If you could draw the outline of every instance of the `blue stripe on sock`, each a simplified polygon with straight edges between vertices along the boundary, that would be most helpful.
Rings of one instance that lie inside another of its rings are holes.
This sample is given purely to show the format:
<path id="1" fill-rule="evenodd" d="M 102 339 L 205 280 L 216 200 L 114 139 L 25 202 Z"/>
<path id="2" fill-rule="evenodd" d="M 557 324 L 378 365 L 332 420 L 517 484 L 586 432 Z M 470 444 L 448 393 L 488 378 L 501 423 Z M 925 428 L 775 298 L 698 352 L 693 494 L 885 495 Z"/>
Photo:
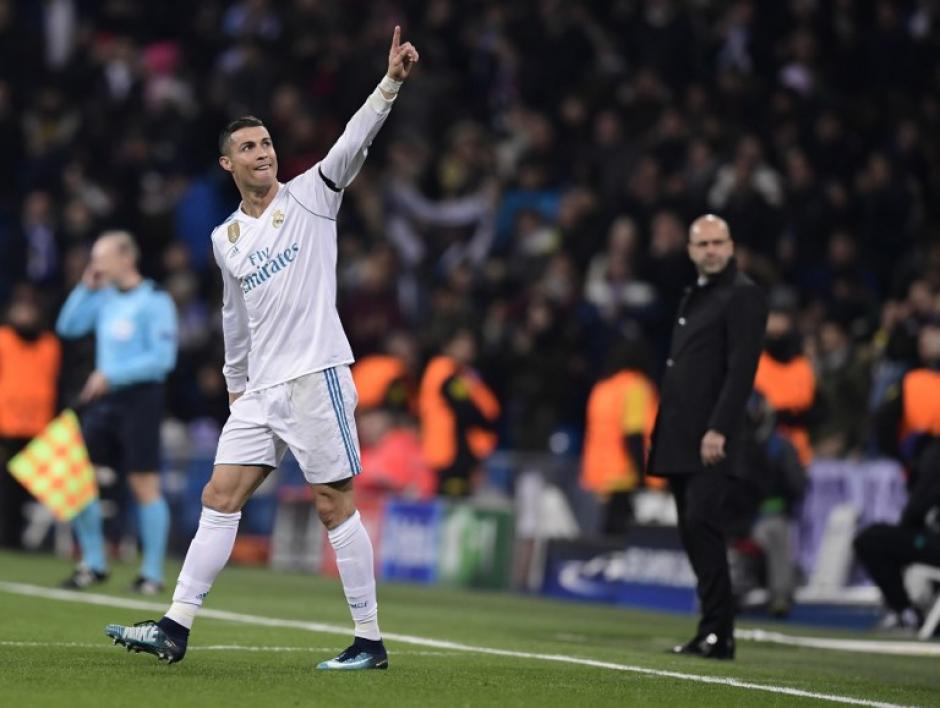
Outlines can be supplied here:
<path id="1" fill-rule="evenodd" d="M 354 465 L 353 470 L 354 474 L 358 474 L 361 470 L 361 464 L 354 439 L 350 430 L 345 408 L 345 402 L 342 393 L 342 388 L 337 374 L 334 367 L 331 372 L 338 394 L 341 415 L 341 419 L 354 459 Z"/>
<path id="2" fill-rule="evenodd" d="M 331 369 L 326 369 L 324 374 L 335 416 L 336 415 L 348 461 L 352 472 L 355 476 L 356 472 L 353 456 L 351 452 L 349 444 L 343 424 L 342 419 L 337 401 L 337 393 L 334 389 L 332 379 L 330 375 Z"/>
<path id="3" fill-rule="evenodd" d="M 356 450 L 356 442 L 353 438 L 352 433 L 349 429 L 349 421 L 346 417 L 346 402 L 343 398 L 343 388 L 340 384 L 338 375 L 335 368 L 330 370 L 330 374 L 333 378 L 333 382 L 336 388 L 336 396 L 339 401 L 340 420 L 346 433 L 346 439 L 349 443 L 349 448 L 352 452 L 353 458 L 353 474 L 359 474 L 362 470 L 362 464 L 359 460 L 359 454 Z"/>

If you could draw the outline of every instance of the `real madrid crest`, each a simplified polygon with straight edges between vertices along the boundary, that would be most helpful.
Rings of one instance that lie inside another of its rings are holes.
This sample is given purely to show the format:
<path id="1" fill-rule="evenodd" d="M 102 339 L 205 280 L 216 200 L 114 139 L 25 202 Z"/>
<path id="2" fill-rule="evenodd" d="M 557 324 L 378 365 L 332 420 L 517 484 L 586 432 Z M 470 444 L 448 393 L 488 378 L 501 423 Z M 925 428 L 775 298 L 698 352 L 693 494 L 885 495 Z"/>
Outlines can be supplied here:
<path id="1" fill-rule="evenodd" d="M 283 224 L 285 220 L 285 216 L 283 211 L 279 209 L 274 211 L 272 218 L 272 224 L 274 228 L 279 228 Z"/>
<path id="2" fill-rule="evenodd" d="M 237 241 L 240 236 L 240 223 L 236 221 L 229 224 L 228 229 L 228 240 L 233 244 Z"/>

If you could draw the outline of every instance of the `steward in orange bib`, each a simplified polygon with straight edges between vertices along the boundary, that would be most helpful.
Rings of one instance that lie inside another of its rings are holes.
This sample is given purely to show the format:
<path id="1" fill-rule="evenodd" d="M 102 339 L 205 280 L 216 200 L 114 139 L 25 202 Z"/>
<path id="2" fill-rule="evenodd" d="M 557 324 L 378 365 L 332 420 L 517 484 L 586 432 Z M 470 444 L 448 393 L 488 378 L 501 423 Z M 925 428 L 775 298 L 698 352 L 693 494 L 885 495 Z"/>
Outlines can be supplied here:
<path id="1" fill-rule="evenodd" d="M 609 355 L 604 377 L 593 386 L 588 402 L 586 426 L 580 478 L 581 486 L 595 495 L 604 505 L 600 531 L 606 535 L 623 535 L 632 517 L 632 491 L 643 483 L 646 456 L 658 406 L 658 396 L 654 385 L 643 371 L 639 342 L 624 341 L 616 346 Z"/>
<path id="2" fill-rule="evenodd" d="M 495 424 L 500 412 L 500 406 L 495 396 L 471 367 L 476 355 L 475 337 L 469 329 L 461 328 L 448 338 L 440 355 L 431 359 L 422 378 L 419 395 L 419 408 L 422 448 L 426 463 L 437 473 L 439 496 L 468 497 L 472 491 L 474 475 L 480 462 L 492 452 L 496 444 Z"/>
<path id="3" fill-rule="evenodd" d="M 416 384 L 413 374 L 416 358 L 415 343 L 411 336 L 403 332 L 393 332 L 386 339 L 384 352 L 368 355 L 356 361 L 351 370 L 358 396 L 357 413 L 380 409 L 395 413 L 414 413 L 417 407 L 416 400 Z"/>
<path id="4" fill-rule="evenodd" d="M 940 444 L 940 322 L 924 325 L 919 335 L 918 346 L 922 366 L 906 373 L 898 386 L 889 390 L 885 401 L 876 412 L 874 420 L 874 430 L 879 446 L 882 450 L 911 462 L 914 469 L 920 452 L 925 446 L 935 442 Z"/>
<path id="5" fill-rule="evenodd" d="M 813 455 L 806 419 L 811 413 L 816 392 L 816 378 L 810 361 L 801 351 L 801 340 L 791 311 L 787 309 L 771 309 L 768 317 L 764 348 L 760 358 L 754 384 L 754 389 L 763 396 L 776 412 L 778 432 L 794 446 L 804 467 L 811 463 Z"/>
<path id="6" fill-rule="evenodd" d="M 7 325 L 0 327 L 0 479 L 0 546 L 19 547 L 23 523 L 22 506 L 30 498 L 24 489 L 6 470 L 6 463 L 49 423 L 56 413 L 57 389 L 62 349 L 56 336 L 41 327 L 41 313 L 34 296 L 20 295 L 10 305 Z"/>
<path id="7" fill-rule="evenodd" d="M 402 410 L 408 408 L 408 373 L 405 363 L 396 357 L 386 354 L 371 354 L 357 360 L 351 369 L 358 396 L 357 409 L 361 408 L 366 410 L 379 409 L 389 409 Z"/>

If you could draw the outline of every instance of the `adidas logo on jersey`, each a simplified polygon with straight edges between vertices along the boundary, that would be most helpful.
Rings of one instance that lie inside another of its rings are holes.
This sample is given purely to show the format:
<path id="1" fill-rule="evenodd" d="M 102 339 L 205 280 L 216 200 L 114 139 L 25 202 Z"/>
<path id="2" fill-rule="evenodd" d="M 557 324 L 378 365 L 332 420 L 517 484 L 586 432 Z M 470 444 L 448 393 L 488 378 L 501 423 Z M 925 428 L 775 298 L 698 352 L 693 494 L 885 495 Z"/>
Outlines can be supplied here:
<path id="1" fill-rule="evenodd" d="M 267 262 L 260 266 L 255 271 L 240 279 L 241 287 L 244 294 L 247 294 L 257 287 L 265 283 L 273 276 L 289 266 L 296 256 L 299 251 L 299 243 L 294 243 L 283 251 L 270 258 Z"/>

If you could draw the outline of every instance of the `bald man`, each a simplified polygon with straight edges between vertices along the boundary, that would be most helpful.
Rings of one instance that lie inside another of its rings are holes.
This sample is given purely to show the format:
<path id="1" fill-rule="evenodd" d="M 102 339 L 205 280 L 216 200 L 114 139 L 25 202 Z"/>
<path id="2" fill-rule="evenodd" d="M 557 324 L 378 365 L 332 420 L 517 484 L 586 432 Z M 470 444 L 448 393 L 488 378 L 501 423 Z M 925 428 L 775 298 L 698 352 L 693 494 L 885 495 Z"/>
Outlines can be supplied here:
<path id="1" fill-rule="evenodd" d="M 169 525 L 169 511 L 160 489 L 159 441 L 164 405 L 164 381 L 175 364 L 177 349 L 177 321 L 175 307 L 170 297 L 141 275 L 138 269 L 139 249 L 127 231 L 105 231 L 93 245 L 90 260 L 81 280 L 64 304 L 56 325 L 57 334 L 66 339 L 96 333 L 96 367 L 89 377 L 79 397 L 81 425 L 92 463 L 124 474 L 138 505 L 142 561 L 140 573 L 130 589 L 139 594 L 156 595 L 164 591 L 163 565 Z M 101 504 L 95 499 L 71 522 L 83 555 L 81 564 L 62 586 L 80 590 L 106 581 L 109 574 L 103 535 Z"/>
<path id="2" fill-rule="evenodd" d="M 734 659 L 734 607 L 726 551 L 723 506 L 743 466 L 736 458 L 742 447 L 745 407 L 751 391 L 762 346 L 768 309 L 765 294 L 746 276 L 737 270 L 731 233 L 725 220 L 710 214 L 696 219 L 689 230 L 688 253 L 699 275 L 695 284 L 687 288 L 674 324 L 671 346 L 662 384 L 661 400 L 649 461 L 649 474 L 668 478 L 676 501 L 680 536 L 697 579 L 702 614 L 697 633 L 689 642 L 672 648 L 673 653 L 716 659 Z"/>

